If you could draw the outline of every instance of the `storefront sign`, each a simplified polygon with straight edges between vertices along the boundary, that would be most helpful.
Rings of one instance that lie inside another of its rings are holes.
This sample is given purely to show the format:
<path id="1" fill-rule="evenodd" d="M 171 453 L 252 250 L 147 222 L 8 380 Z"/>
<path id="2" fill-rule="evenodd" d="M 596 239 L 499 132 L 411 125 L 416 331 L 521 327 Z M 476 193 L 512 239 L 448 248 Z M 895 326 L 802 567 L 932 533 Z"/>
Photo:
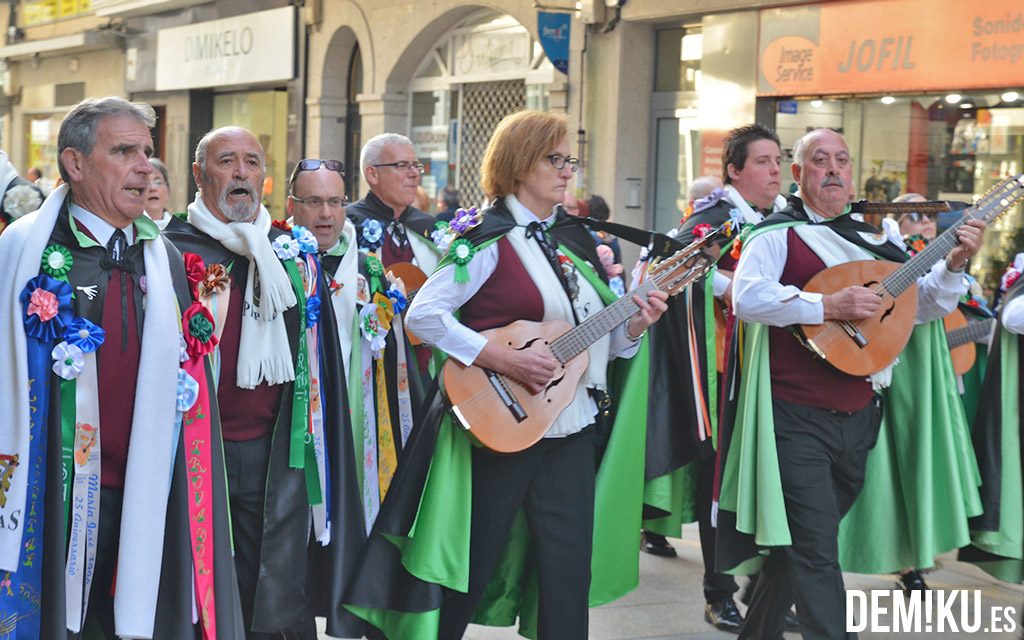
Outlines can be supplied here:
<path id="1" fill-rule="evenodd" d="M 158 31 L 156 90 L 172 90 L 281 81 L 292 79 L 294 75 L 295 37 L 295 7 L 288 6 L 277 9 Z"/>
<path id="2" fill-rule="evenodd" d="M 538 29 L 540 42 L 545 52 L 555 68 L 563 73 L 568 74 L 570 23 L 570 15 L 565 13 L 538 12 Z"/>
<path id="3" fill-rule="evenodd" d="M 760 12 L 759 95 L 812 95 L 816 94 L 992 88 L 1024 84 L 1024 5 L 1018 0 L 945 0 L 939 3 L 932 0 L 866 0 L 767 10 Z"/>

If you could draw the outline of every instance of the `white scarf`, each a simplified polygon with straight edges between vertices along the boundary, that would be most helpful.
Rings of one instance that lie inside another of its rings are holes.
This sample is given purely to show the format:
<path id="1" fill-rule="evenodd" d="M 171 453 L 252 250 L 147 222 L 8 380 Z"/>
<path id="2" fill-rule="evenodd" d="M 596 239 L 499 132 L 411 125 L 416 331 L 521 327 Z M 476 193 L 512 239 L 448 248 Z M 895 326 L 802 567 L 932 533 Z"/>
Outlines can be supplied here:
<path id="1" fill-rule="evenodd" d="M 194 201 L 188 207 L 188 222 L 220 243 L 231 252 L 251 259 L 243 307 L 240 343 L 245 347 L 239 350 L 237 366 L 237 386 L 251 390 L 263 382 L 273 385 L 295 380 L 293 362 L 283 312 L 296 305 L 296 299 L 290 278 L 275 252 L 267 235 L 271 225 L 270 215 L 262 204 L 254 221 L 225 223 L 214 217 L 202 200 L 201 192 L 197 192 Z M 259 299 L 254 302 L 254 294 L 258 286 L 260 292 Z"/>
<path id="2" fill-rule="evenodd" d="M 340 290 L 331 291 L 330 299 L 336 318 L 346 380 L 349 380 L 350 364 L 352 350 L 354 319 L 356 308 L 356 292 L 357 288 L 356 277 L 358 273 L 358 256 L 359 252 L 356 241 L 356 229 L 350 220 L 346 219 L 343 229 L 342 234 L 347 240 L 347 249 L 341 260 L 334 274 L 326 274 L 328 282 L 332 280 L 341 286 Z"/>
<path id="3" fill-rule="evenodd" d="M 146 304 L 136 396 L 126 470 L 114 605 L 116 633 L 123 638 L 151 638 L 153 633 L 164 542 L 167 503 L 178 430 L 173 427 L 176 410 L 176 386 L 166 381 L 176 380 L 179 363 L 178 340 L 167 339 L 180 333 L 179 314 L 171 280 L 167 251 L 162 240 L 146 241 L 143 250 L 147 283 Z M 6 316 L 0 341 L 0 370 L 12 373 L 7 401 L 0 404 L 0 451 L 18 452 L 27 461 L 29 446 L 29 418 L 27 349 L 19 296 L 25 282 L 39 274 L 41 258 L 68 193 L 67 184 L 53 190 L 40 209 L 11 224 L 0 238 L 0 272 L 6 275 L 0 282 L 0 312 Z M 0 569 L 14 571 L 18 565 L 23 529 L 0 529 Z M 25 507 L 27 486 L 24 474 L 14 474 L 3 515 Z"/>
<path id="4" fill-rule="evenodd" d="M 754 224 L 758 224 L 765 218 L 760 212 L 754 211 L 741 194 L 731 185 L 726 185 L 725 189 L 727 193 L 725 199 L 729 201 L 733 206 L 739 210 L 743 218 L 743 223 Z M 785 197 L 780 194 L 776 196 L 773 205 L 773 211 L 780 211 L 788 206 L 788 202 Z"/>

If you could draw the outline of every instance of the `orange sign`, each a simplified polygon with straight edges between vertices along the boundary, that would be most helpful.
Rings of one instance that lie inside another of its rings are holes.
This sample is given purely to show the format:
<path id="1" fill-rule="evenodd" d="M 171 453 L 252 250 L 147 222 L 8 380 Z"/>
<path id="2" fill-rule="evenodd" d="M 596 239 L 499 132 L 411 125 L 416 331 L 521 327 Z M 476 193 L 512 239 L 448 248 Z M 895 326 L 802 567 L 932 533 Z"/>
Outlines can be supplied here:
<path id="1" fill-rule="evenodd" d="M 1017 0 L 865 0 L 761 11 L 760 16 L 760 57 L 758 95 L 792 95 L 991 88 L 1024 85 L 1024 4 Z"/>

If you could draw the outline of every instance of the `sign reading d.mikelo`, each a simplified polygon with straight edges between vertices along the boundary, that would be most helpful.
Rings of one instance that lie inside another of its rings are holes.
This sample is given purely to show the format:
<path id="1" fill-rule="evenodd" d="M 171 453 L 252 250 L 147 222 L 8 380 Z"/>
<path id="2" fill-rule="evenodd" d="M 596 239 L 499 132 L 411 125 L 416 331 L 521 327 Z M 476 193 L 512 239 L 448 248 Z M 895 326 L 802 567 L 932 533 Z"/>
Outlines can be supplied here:
<path id="1" fill-rule="evenodd" d="M 294 74 L 295 36 L 295 7 L 287 7 L 168 29 L 160 30 L 157 36 L 157 59 L 156 90 L 170 90 L 291 80 Z"/>

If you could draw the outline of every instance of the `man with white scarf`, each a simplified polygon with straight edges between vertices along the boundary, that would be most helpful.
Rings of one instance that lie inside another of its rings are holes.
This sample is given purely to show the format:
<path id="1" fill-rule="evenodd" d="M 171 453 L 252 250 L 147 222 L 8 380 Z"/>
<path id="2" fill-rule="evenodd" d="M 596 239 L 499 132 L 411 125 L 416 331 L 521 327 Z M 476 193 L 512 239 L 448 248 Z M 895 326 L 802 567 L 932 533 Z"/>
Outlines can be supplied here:
<path id="1" fill-rule="evenodd" d="M 58 162 L 65 185 L 53 191 L 38 210 L 14 222 L 0 240 L 0 312 L 6 316 L 0 340 L 0 368 L 9 375 L 9 391 L 0 407 L 0 455 L 2 498 L 0 502 L 0 604 L 6 631 L 19 638 L 76 638 L 90 624 L 105 638 L 194 639 L 200 633 L 238 640 L 244 637 L 230 542 L 218 416 L 204 410 L 204 420 L 187 420 L 202 399 L 194 391 L 209 382 L 201 366 L 189 377 L 182 362 L 189 360 L 181 317 L 191 302 L 181 255 L 143 214 L 155 115 L 151 106 L 110 97 L 86 100 L 71 108 L 58 134 Z M 204 488 L 202 527 L 192 525 L 185 433 L 201 434 L 211 458 Z M 201 562 L 205 571 L 201 582 L 192 568 Z"/>
<path id="2" fill-rule="evenodd" d="M 244 128 L 229 126 L 210 131 L 198 142 L 192 173 L 199 190 L 188 210 L 188 226 L 169 230 L 166 235 L 184 254 L 190 273 L 201 281 L 199 298 L 213 316 L 218 346 L 210 356 L 217 383 L 217 398 L 221 413 L 239 587 L 247 638 L 314 637 L 313 615 L 327 615 L 331 635 L 358 636 L 362 625 L 334 610 L 349 568 L 365 537 L 358 501 L 344 377 L 331 305 L 320 306 L 320 293 L 329 289 L 320 272 L 315 239 L 309 231 L 296 226 L 293 235 L 271 224 L 271 215 L 259 200 L 265 175 L 264 150 L 254 135 Z M 328 558 L 307 558 L 311 546 Z"/>

